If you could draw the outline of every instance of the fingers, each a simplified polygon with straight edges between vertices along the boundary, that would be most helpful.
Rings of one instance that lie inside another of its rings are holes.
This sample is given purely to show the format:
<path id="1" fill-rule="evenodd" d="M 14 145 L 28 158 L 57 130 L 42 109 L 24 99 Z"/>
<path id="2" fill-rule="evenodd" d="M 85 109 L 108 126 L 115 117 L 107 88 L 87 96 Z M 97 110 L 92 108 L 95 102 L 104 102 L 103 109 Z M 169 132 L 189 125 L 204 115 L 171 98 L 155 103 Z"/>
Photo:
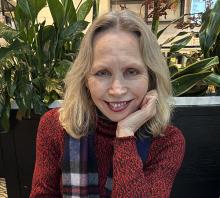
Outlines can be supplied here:
<path id="1" fill-rule="evenodd" d="M 158 98 L 158 94 L 156 90 L 152 90 L 148 92 L 147 93 L 144 98 L 143 101 L 141 109 L 140 117 L 145 118 L 145 122 L 146 122 L 150 119 L 156 115 L 157 111 Z"/>
<path id="2" fill-rule="evenodd" d="M 158 95 L 156 90 L 152 90 L 148 92 L 147 93 L 144 98 L 141 105 L 141 109 L 144 107 L 146 107 L 151 104 L 155 104 L 158 103 Z"/>
<path id="3" fill-rule="evenodd" d="M 146 107 L 146 105 L 148 102 L 148 95 L 145 95 L 143 100 L 140 106 L 141 110 L 145 105 Z"/>
<path id="4" fill-rule="evenodd" d="M 117 137 L 127 136 L 133 134 L 145 123 L 153 117 L 155 116 L 157 111 L 156 102 L 158 99 L 158 95 L 156 90 L 152 90 L 148 92 L 147 93 L 143 99 L 141 104 L 140 107 L 142 107 L 138 110 L 134 112 L 129 115 L 124 119 L 119 122 L 118 123 L 117 129 L 116 132 Z"/>

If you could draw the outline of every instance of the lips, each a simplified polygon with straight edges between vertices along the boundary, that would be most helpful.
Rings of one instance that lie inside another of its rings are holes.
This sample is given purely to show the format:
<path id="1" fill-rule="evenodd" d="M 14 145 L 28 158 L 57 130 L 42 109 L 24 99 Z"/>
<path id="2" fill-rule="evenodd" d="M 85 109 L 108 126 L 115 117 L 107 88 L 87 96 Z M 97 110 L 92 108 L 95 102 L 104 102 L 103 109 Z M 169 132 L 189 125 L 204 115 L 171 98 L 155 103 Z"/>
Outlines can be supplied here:
<path id="1" fill-rule="evenodd" d="M 130 101 L 126 101 L 114 102 L 106 102 L 108 106 L 110 109 L 111 110 L 115 112 L 119 112 L 125 110 L 131 101 L 130 99 Z"/>

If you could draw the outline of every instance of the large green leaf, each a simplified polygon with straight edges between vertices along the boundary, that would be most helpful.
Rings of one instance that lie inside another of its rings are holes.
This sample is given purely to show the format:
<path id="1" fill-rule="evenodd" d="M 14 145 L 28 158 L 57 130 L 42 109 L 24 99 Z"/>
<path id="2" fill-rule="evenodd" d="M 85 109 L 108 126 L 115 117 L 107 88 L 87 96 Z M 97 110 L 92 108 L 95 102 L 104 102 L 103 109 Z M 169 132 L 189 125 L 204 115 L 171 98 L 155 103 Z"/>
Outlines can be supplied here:
<path id="1" fill-rule="evenodd" d="M 72 62 L 64 59 L 65 60 L 60 61 L 58 65 L 54 67 L 54 69 L 56 73 L 59 78 L 64 79 L 65 76 L 67 72 L 72 64 Z"/>
<path id="2" fill-rule="evenodd" d="M 16 95 L 15 99 L 18 106 L 21 111 L 24 112 L 31 109 L 32 99 L 32 85 L 24 81 L 20 81 L 18 86 L 15 92 L 15 97 Z"/>
<path id="3" fill-rule="evenodd" d="M 75 8 L 73 2 L 73 0 L 62 0 L 63 5 L 64 9 L 64 14 L 66 18 L 66 19 L 69 23 L 70 25 L 77 21 L 77 17 Z"/>
<path id="4" fill-rule="evenodd" d="M 208 7 L 204 13 L 203 13 L 201 18 L 202 22 L 201 26 L 200 31 L 201 32 L 206 29 L 207 26 L 209 22 L 210 12 L 211 14 L 211 9 L 208 9 Z"/>
<path id="5" fill-rule="evenodd" d="M 28 0 L 29 5 L 31 9 L 32 21 L 34 22 L 37 18 L 37 16 L 41 9 L 45 7 L 46 5 L 46 0 Z"/>
<path id="6" fill-rule="evenodd" d="M 172 43 L 172 45 L 170 49 L 170 52 L 175 52 L 183 48 L 189 43 L 192 38 L 192 35 L 188 36 L 187 36 Z"/>
<path id="7" fill-rule="evenodd" d="M 30 13 L 26 13 L 25 10 L 25 8 L 22 8 L 22 4 L 21 6 L 16 6 L 14 14 L 15 14 L 15 18 L 17 26 L 19 26 L 16 28 L 20 31 L 24 31 L 27 27 L 28 28 L 30 21 L 32 20 L 31 15 Z"/>
<path id="8" fill-rule="evenodd" d="M 38 33 L 37 37 L 38 35 L 39 46 L 41 49 L 42 54 L 44 54 L 44 59 L 45 61 L 49 61 L 52 59 L 49 59 L 54 57 L 51 57 L 51 53 L 53 53 L 53 50 L 54 52 L 56 47 L 53 42 L 56 41 L 56 32 L 57 34 L 55 27 L 52 25 L 46 25 L 48 26 L 43 26 L 39 29 Z"/>
<path id="9" fill-rule="evenodd" d="M 58 79 L 52 78 L 48 78 L 50 79 L 47 79 L 46 83 L 46 87 L 45 87 L 47 91 L 48 92 L 55 91 L 60 94 L 61 94 L 62 87 L 61 85 L 61 81 Z"/>
<path id="10" fill-rule="evenodd" d="M 2 95 L 4 94 L 0 94 L 0 118 L 3 111 L 5 100 L 4 96 Z"/>
<path id="11" fill-rule="evenodd" d="M 47 93 L 44 98 L 43 101 L 47 104 L 49 104 L 55 100 L 56 100 L 62 97 L 63 91 L 62 85 L 62 81 L 58 79 L 53 78 L 53 79 L 51 78 L 49 79 L 47 79 L 45 88 L 47 92 Z"/>
<path id="12" fill-rule="evenodd" d="M 77 53 L 78 53 L 80 46 L 82 40 L 84 36 L 84 34 L 85 33 L 81 32 L 77 34 L 72 41 L 72 45 L 71 46 L 72 52 Z M 68 55 L 67 56 L 69 56 L 68 54 L 70 53 L 64 53 Z M 76 54 L 73 56 L 76 57 Z M 71 56 L 73 55 L 69 55 Z"/>
<path id="13" fill-rule="evenodd" d="M 36 34 L 35 27 L 37 30 L 38 26 L 36 25 L 31 25 L 28 29 L 28 31 L 26 35 L 25 41 L 30 45 L 32 45 L 34 41 L 36 41 L 35 37 L 37 33 Z"/>
<path id="14" fill-rule="evenodd" d="M 84 20 L 90 11 L 92 7 L 93 3 L 93 0 L 86 0 L 79 8 L 78 12 L 77 13 L 77 20 Z"/>
<path id="15" fill-rule="evenodd" d="M 9 125 L 10 127 L 9 123 L 10 111 L 11 107 L 10 98 L 7 94 L 8 93 L 1 93 L 0 96 L 0 124 L 3 128 L 5 131 L 3 132 L 7 132 L 9 129 Z"/>
<path id="16" fill-rule="evenodd" d="M 13 81 L 12 74 L 12 69 L 8 69 L 4 71 L 4 75 L 3 78 L 6 84 L 7 94 L 11 97 L 13 97 L 16 87 L 16 85 Z"/>
<path id="17" fill-rule="evenodd" d="M 67 40 L 71 38 L 69 37 L 73 38 L 76 35 L 82 31 L 88 26 L 88 22 L 84 21 L 78 21 L 76 22 L 70 26 L 69 26 L 66 28 L 64 30 L 61 35 L 61 38 L 65 40 L 66 38 Z"/>
<path id="18" fill-rule="evenodd" d="M 213 9 L 211 10 L 210 15 L 208 19 L 208 23 L 206 22 L 207 25 L 200 34 L 201 47 L 205 53 L 204 52 L 205 57 L 209 56 L 209 52 L 215 43 L 218 36 L 220 32 L 220 0 L 216 0 L 218 1 L 216 2 Z"/>
<path id="19" fill-rule="evenodd" d="M 5 132 L 9 131 L 10 125 L 9 119 L 10 115 L 10 100 L 9 102 L 7 101 L 4 106 L 3 109 L 2 114 L 0 116 L 1 121 L 1 125 L 5 131 Z"/>
<path id="20" fill-rule="evenodd" d="M 213 73 L 211 74 L 203 80 L 209 84 L 216 85 L 214 86 L 220 87 L 220 75 Z"/>
<path id="21" fill-rule="evenodd" d="M 17 36 L 18 32 L 10 27 L 0 22 L 0 38 L 3 38 L 4 39 L 9 43 L 13 42 L 13 39 Z"/>
<path id="22" fill-rule="evenodd" d="M 21 43 L 16 39 L 12 44 L 7 47 L 1 47 L 0 50 L 0 61 L 3 57 L 4 58 L 10 54 L 16 52 L 21 49 L 22 45 L 22 43 Z"/>
<path id="23" fill-rule="evenodd" d="M 33 25 L 34 23 L 37 18 L 37 16 L 39 12 L 42 8 L 46 6 L 46 0 L 18 0 L 15 12 L 15 18 L 18 23 L 19 21 L 19 25 L 25 25 L 25 21 L 31 20 Z"/>
<path id="24" fill-rule="evenodd" d="M 162 46 L 171 42 L 175 39 L 180 36 L 182 36 L 186 34 L 189 34 L 189 32 L 181 31 L 183 32 L 180 32 L 176 35 L 165 40 L 161 45 Z"/>
<path id="25" fill-rule="evenodd" d="M 209 23 L 209 21 L 211 9 L 207 9 L 203 14 L 202 16 L 202 20 L 201 27 L 199 32 L 199 36 L 200 46 L 203 52 L 203 55 L 204 53 L 206 58 L 208 56 L 206 55 L 208 50 L 205 46 L 206 46 L 206 32 L 207 26 Z"/>
<path id="26" fill-rule="evenodd" d="M 175 79 L 176 80 L 172 80 L 172 84 L 174 96 L 179 96 L 191 89 L 194 86 L 200 81 L 202 80 L 212 73 L 211 71 L 206 71 L 208 72 L 203 72 L 192 74 L 188 74 Z"/>
<path id="27" fill-rule="evenodd" d="M 64 9 L 62 4 L 61 4 L 59 0 L 47 0 L 50 11 L 54 22 L 59 29 L 61 29 L 63 27 L 64 23 Z"/>
<path id="28" fill-rule="evenodd" d="M 200 72 L 206 70 L 211 69 L 211 68 L 219 63 L 218 57 L 216 56 L 217 57 L 213 57 L 205 59 L 202 60 L 194 63 L 190 65 L 181 71 L 177 73 L 172 76 L 172 79 L 174 79 L 181 76 L 188 74 L 192 74 Z"/>
<path id="29" fill-rule="evenodd" d="M 17 8 L 18 6 L 28 19 L 31 19 L 32 15 L 31 14 L 32 11 L 29 5 L 28 0 L 18 0 L 17 3 Z"/>
<path id="30" fill-rule="evenodd" d="M 36 114 L 40 114 L 41 115 L 47 111 L 46 104 L 45 105 L 39 95 L 35 92 L 33 92 L 33 96 L 32 100 L 34 111 Z"/>
<path id="31" fill-rule="evenodd" d="M 29 75 L 28 71 L 25 70 L 25 68 L 22 68 L 22 70 L 17 70 L 14 76 L 15 81 L 17 85 L 15 92 L 15 100 L 19 108 L 22 112 L 26 112 L 26 111 L 31 109 L 32 92 L 32 88 L 33 86 L 29 80 Z"/>
<path id="32" fill-rule="evenodd" d="M 33 79 L 32 78 L 32 82 L 35 88 L 39 90 L 40 92 L 44 92 L 41 90 L 42 86 L 44 87 L 45 85 L 45 81 L 43 77 L 38 77 L 40 76 L 37 77 Z"/>
<path id="33" fill-rule="evenodd" d="M 158 38 L 159 38 L 167 28 L 178 21 L 183 20 L 181 19 L 185 16 L 184 15 L 182 16 L 181 17 L 170 22 L 166 27 L 159 31 L 158 30 L 157 37 Z"/>

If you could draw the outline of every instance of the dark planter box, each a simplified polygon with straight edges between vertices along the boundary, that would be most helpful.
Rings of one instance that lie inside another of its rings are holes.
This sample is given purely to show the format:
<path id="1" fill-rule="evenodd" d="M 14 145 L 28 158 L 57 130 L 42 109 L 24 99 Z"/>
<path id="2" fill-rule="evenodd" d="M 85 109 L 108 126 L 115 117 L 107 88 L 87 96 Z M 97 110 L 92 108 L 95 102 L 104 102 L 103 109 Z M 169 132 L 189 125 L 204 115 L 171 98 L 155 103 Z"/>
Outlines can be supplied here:
<path id="1" fill-rule="evenodd" d="M 4 172 L 3 169 L 4 171 L 3 160 L 2 151 L 0 148 L 0 178 L 4 178 L 5 176 Z"/>
<path id="2" fill-rule="evenodd" d="M 185 138 L 186 142 L 186 150 L 184 160 L 181 168 L 177 176 L 172 190 L 171 197 L 178 198 L 220 198 L 220 106 L 192 106 L 190 107 L 177 107 L 173 118 L 173 122 L 177 127 L 181 129 Z"/>
<path id="3" fill-rule="evenodd" d="M 32 176 L 34 167 L 35 159 L 35 145 L 36 133 L 39 121 L 40 116 L 36 115 L 32 115 L 32 119 L 24 119 L 20 121 L 16 119 L 16 112 L 14 109 L 11 113 L 11 128 L 10 132 L 6 133 L 0 133 L 0 149 L 2 150 L 3 166 L 3 171 L 5 176 L 7 189 L 8 193 L 8 198 L 28 198 L 30 193 L 31 187 Z"/>
<path id="4" fill-rule="evenodd" d="M 182 130 L 186 140 L 186 152 L 182 166 L 176 178 L 172 189 L 171 198 L 218 198 L 220 194 L 220 106 L 186 106 L 184 107 L 177 107 L 173 116 L 172 122 L 179 128 Z M 39 116 L 33 116 L 31 120 L 25 120 L 19 121 L 15 120 L 14 111 L 11 122 L 12 128 L 8 134 L 0 134 L 0 150 L 2 151 L 4 171 L 0 171 L 5 173 L 9 198 L 25 198 L 29 197 L 30 190 L 35 158 L 35 146 L 36 132 L 39 120 Z"/>

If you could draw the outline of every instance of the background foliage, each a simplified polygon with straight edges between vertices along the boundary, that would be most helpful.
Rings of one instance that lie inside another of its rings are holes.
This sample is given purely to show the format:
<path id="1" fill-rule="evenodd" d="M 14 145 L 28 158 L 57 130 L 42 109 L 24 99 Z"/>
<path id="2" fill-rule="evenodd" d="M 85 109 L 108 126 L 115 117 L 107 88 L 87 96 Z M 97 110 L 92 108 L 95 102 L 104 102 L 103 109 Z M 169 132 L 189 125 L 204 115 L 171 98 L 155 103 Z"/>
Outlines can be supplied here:
<path id="1" fill-rule="evenodd" d="M 17 103 L 19 109 L 17 115 L 20 119 L 24 116 L 30 116 L 31 109 L 33 108 L 35 113 L 42 114 L 46 111 L 49 104 L 62 97 L 63 87 L 63 79 L 66 72 L 78 53 L 80 43 L 84 35 L 83 31 L 86 29 L 89 23 L 84 20 L 94 5 L 93 14 L 93 18 L 97 16 L 99 0 L 87 0 L 83 3 L 81 3 L 75 8 L 72 0 L 18 0 L 15 11 L 16 30 L 13 29 L 3 24 L 0 24 L 0 37 L 6 41 L 6 46 L 1 46 L 0 51 L 0 110 L 1 124 L 7 131 L 9 128 L 9 121 L 11 105 L 11 99 Z M 53 19 L 53 24 L 47 26 L 45 21 L 39 22 L 37 18 L 38 14 L 47 4 Z"/>
<path id="2" fill-rule="evenodd" d="M 167 39 L 162 45 L 166 44 L 170 44 L 171 46 L 168 54 L 167 61 L 170 70 L 172 83 L 175 96 L 198 96 L 210 94 L 208 89 L 211 84 L 214 87 L 216 95 L 220 95 L 220 66 L 219 62 L 220 54 L 220 0 L 217 0 L 213 8 L 207 8 L 205 12 L 200 14 L 202 19 L 200 24 L 201 28 L 199 32 L 192 32 L 182 31 L 173 37 Z M 190 17 L 191 23 L 189 24 L 183 21 L 183 16 L 178 19 L 174 21 L 169 24 L 162 30 L 158 31 L 159 18 L 152 18 L 158 22 L 152 22 L 152 31 L 153 29 L 155 34 L 159 38 L 164 31 L 173 23 L 177 23 L 176 27 L 177 26 L 184 27 L 190 27 L 192 28 L 199 25 L 194 21 L 195 17 Z M 200 44 L 201 50 L 191 55 L 181 53 L 180 50 L 185 47 L 186 47 L 193 37 L 199 37 Z M 170 59 L 179 56 L 186 57 L 187 61 L 186 68 L 179 68 L 175 65 L 170 62 Z M 158 1 L 160 0 L 153 0 Z"/>
<path id="3" fill-rule="evenodd" d="M 94 20 L 98 14 L 99 0 L 86 0 L 83 4 L 81 0 L 76 9 L 72 0 L 18 0 L 15 12 L 16 30 L 13 29 L 3 24 L 0 24 L 0 37 L 6 41 L 6 45 L 0 47 L 0 110 L 1 124 L 7 131 L 9 128 L 9 121 L 11 105 L 11 100 L 15 101 L 19 108 L 17 116 L 20 120 L 23 116 L 30 116 L 31 109 L 33 108 L 35 113 L 42 114 L 46 111 L 48 107 L 53 101 L 62 97 L 63 89 L 63 79 L 67 71 L 78 53 L 80 43 L 84 35 L 83 31 L 86 29 L 89 23 L 85 19 L 92 8 Z M 207 8 L 206 12 L 202 13 L 201 28 L 199 32 L 188 32 L 183 30 L 175 36 L 167 39 L 161 46 L 165 44 L 171 45 L 167 62 L 170 70 L 172 83 L 175 96 L 198 96 L 207 94 L 207 88 L 211 85 L 215 87 L 216 94 L 220 94 L 220 66 L 219 62 L 220 52 L 220 0 L 218 0 L 213 8 Z M 183 16 L 167 25 L 164 29 L 158 31 L 159 23 L 159 17 L 177 0 L 171 0 L 162 8 L 160 4 L 160 0 L 154 0 L 154 9 L 152 13 L 152 32 L 159 38 L 168 27 L 172 24 L 180 24 L 179 27 L 189 26 L 191 27 L 199 24 L 187 24 L 182 20 Z M 195 36 L 199 37 L 201 48 L 198 52 L 191 55 L 183 54 L 179 51 L 185 47 L 191 40 Z M 38 14 L 47 4 L 54 23 L 50 25 L 46 25 L 46 21 L 39 22 L 37 18 Z M 185 68 L 179 68 L 169 60 L 173 57 L 181 56 L 187 57 L 187 63 Z"/>

